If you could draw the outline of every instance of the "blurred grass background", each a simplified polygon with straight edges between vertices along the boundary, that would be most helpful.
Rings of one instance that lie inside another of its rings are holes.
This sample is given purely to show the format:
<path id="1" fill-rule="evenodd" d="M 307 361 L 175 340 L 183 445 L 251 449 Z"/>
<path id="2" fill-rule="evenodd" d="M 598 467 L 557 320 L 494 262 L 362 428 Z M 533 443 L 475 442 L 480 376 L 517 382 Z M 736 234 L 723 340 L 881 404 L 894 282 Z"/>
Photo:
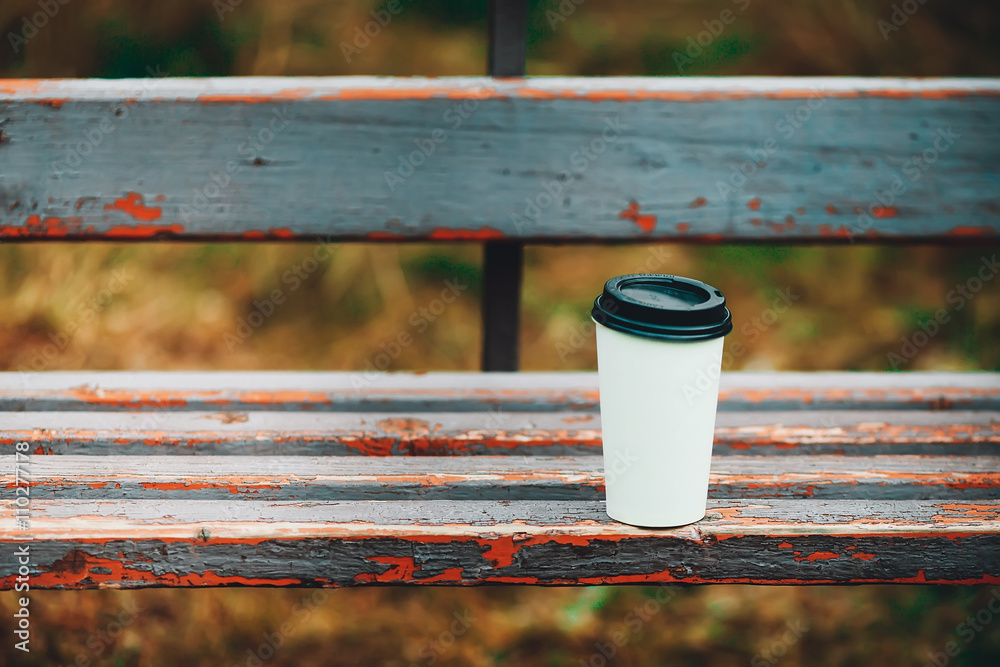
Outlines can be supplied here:
<path id="1" fill-rule="evenodd" d="M 373 589 L 332 591 L 311 611 L 309 590 L 171 590 L 32 593 L 33 653 L 23 656 L 4 641 L 0 653 L 6 664 L 239 665 L 549 665 L 604 664 L 597 647 L 624 630 L 629 641 L 607 662 L 622 665 L 925 664 L 951 640 L 963 649 L 948 665 L 1000 664 L 1000 623 L 989 624 L 966 644 L 956 626 L 985 606 L 996 587 L 865 586 L 817 588 L 718 586 L 682 589 L 665 605 L 656 601 L 659 588 L 621 587 L 582 589 Z M 478 368 L 481 249 L 475 245 L 342 245 L 294 290 L 281 278 L 313 252 L 309 244 L 45 244 L 0 246 L 0 369 L 361 369 L 403 331 L 416 332 L 413 317 L 451 281 L 469 287 L 394 359 L 389 370 Z M 729 369 L 889 369 L 888 357 L 946 302 L 948 291 L 969 278 L 998 247 L 798 247 L 532 246 L 527 252 L 521 339 L 524 370 L 595 369 L 597 360 L 586 313 L 604 278 L 642 268 L 701 277 L 725 291 L 740 323 L 726 345 L 742 342 L 747 352 L 732 359 Z M 486 1 L 399 0 L 403 10 L 349 62 L 342 52 L 379 0 L 178 0 L 168 3 L 115 0 L 70 1 L 22 44 L 10 41 L 39 10 L 38 0 L 5 0 L 0 7 L 0 77 L 142 77 L 150 70 L 171 76 L 270 75 L 479 75 L 485 70 Z M 926 2 L 895 31 L 879 30 L 900 2 L 840 0 L 787 2 L 694 0 L 562 3 L 565 21 L 551 22 L 558 0 L 531 1 L 528 70 L 533 75 L 674 75 L 673 54 L 725 8 L 747 7 L 684 73 L 698 75 L 1000 76 L 1000 9 L 992 2 Z M 1000 289 L 991 281 L 903 368 L 1000 370 Z M 247 340 L 238 339 L 237 323 L 276 287 L 290 296 Z M 777 297 L 776 290 L 789 291 L 799 299 L 771 325 L 752 324 Z M 1 594 L 0 630 L 10 638 L 15 593 Z M 293 628 L 273 656 L 258 647 L 287 621 Z M 474 620 L 460 637 L 448 636 L 456 613 Z M 786 647 L 780 642 L 789 625 L 809 630 Z M 657 610 L 631 626 L 643 604 Z"/>

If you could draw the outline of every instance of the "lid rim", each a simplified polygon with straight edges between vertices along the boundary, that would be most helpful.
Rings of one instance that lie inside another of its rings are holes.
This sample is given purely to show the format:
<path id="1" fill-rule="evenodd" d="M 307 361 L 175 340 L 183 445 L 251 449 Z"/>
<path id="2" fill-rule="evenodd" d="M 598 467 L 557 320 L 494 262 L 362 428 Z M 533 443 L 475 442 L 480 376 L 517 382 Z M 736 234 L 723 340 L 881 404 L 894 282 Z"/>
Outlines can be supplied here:
<path id="1" fill-rule="evenodd" d="M 603 293 L 595 299 L 591 314 L 592 320 L 612 330 L 645 339 L 687 342 L 710 340 L 728 335 L 733 329 L 732 316 L 721 291 L 703 282 L 678 276 L 657 274 L 628 274 L 610 279 L 605 284 Z M 675 297 L 680 291 L 684 293 L 682 300 Z M 688 300 L 694 294 L 698 300 Z M 643 290 L 637 294 L 635 286 Z M 632 294 L 627 290 L 633 286 Z"/>

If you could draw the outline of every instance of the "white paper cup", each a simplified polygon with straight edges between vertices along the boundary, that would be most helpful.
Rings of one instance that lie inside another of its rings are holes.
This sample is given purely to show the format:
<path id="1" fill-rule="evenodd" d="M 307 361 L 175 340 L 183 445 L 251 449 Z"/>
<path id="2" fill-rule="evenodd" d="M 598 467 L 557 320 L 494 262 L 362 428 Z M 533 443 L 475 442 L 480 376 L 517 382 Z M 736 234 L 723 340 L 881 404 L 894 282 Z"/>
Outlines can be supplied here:
<path id="1" fill-rule="evenodd" d="M 603 444 L 608 516 L 624 523 L 647 527 L 669 527 L 690 524 L 705 517 L 724 336 L 732 330 L 731 316 L 722 294 L 713 287 L 691 279 L 653 274 L 636 274 L 614 278 L 605 285 L 604 293 L 597 299 L 591 315 L 596 323 Z"/>

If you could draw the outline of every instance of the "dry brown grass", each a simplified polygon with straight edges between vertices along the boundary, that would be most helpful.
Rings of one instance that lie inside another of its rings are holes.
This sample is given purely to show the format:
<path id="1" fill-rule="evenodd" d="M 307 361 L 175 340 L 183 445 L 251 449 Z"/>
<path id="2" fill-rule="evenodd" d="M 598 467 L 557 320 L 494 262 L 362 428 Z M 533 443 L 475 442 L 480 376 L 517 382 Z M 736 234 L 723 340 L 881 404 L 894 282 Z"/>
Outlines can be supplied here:
<path id="1" fill-rule="evenodd" d="M 314 251 L 311 244 L 215 245 L 149 244 L 41 244 L 0 246 L 0 307 L 6 315 L 0 330 L 0 366 L 7 369 L 360 369 L 404 333 L 414 340 L 392 362 L 388 370 L 476 369 L 479 358 L 479 246 L 340 245 L 310 274 L 303 263 Z M 939 308 L 948 309 L 951 319 L 904 369 L 997 369 L 1000 364 L 1000 283 L 992 280 L 959 312 L 946 295 L 970 277 L 997 248 L 951 249 L 911 247 L 774 248 L 749 246 L 696 247 L 666 245 L 531 247 L 527 252 L 522 328 L 523 368 L 530 370 L 596 369 L 595 343 L 589 325 L 589 307 L 607 277 L 646 269 L 699 277 L 725 290 L 738 324 L 727 345 L 742 344 L 748 351 L 732 359 L 731 369 L 889 369 L 889 357 Z M 277 289 L 285 299 L 250 337 L 240 337 L 239 324 Z M 451 283 L 459 296 L 437 316 L 424 312 Z M 770 322 L 768 312 L 780 291 L 796 298 L 789 310 Z M 117 294 L 115 276 L 128 281 Z"/>

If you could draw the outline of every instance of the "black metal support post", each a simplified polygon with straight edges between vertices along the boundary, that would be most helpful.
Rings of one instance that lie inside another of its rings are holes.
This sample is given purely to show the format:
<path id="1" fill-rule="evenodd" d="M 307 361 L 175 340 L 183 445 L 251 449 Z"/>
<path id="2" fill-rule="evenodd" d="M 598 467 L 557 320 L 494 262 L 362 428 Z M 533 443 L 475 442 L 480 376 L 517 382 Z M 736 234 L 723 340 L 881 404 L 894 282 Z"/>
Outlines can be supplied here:
<path id="1" fill-rule="evenodd" d="M 483 371 L 517 371 L 519 363 L 518 347 L 520 294 L 523 269 L 523 244 L 516 241 L 492 241 L 484 243 L 482 320 L 483 324 L 482 367 Z M 489 75 L 496 77 L 519 77 L 525 75 L 525 41 L 527 18 L 527 0 L 489 0 Z"/>

